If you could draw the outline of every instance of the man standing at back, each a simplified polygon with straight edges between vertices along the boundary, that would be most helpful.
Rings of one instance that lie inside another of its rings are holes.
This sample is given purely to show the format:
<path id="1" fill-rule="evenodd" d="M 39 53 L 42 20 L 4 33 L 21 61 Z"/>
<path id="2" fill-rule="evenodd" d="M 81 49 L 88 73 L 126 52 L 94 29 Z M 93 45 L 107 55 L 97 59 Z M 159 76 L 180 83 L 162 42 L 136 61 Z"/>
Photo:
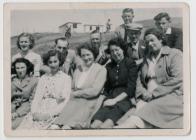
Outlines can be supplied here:
<path id="1" fill-rule="evenodd" d="M 161 12 L 163 13 L 160 13 L 154 17 L 155 24 L 157 28 L 161 30 L 163 34 L 163 36 L 165 39 L 167 44 L 170 48 L 174 48 L 179 49 L 182 51 L 183 51 L 183 39 L 182 30 L 178 28 L 172 27 L 171 24 L 171 18 L 168 13 L 164 12 Z"/>
<path id="2" fill-rule="evenodd" d="M 122 24 L 118 27 L 117 28 L 115 31 L 115 36 L 121 38 L 122 38 L 126 43 L 128 39 L 127 35 L 126 28 L 127 25 L 132 23 L 133 21 L 134 16 L 134 12 L 132 8 L 125 8 L 122 12 L 122 18 L 124 22 L 124 24 Z"/>
<path id="3" fill-rule="evenodd" d="M 122 12 L 122 18 L 124 22 L 124 24 L 122 24 L 116 29 L 115 33 L 115 37 L 118 37 L 123 39 L 127 45 L 128 48 L 127 49 L 126 55 L 129 57 L 130 57 L 135 60 L 137 65 L 139 66 L 143 61 L 143 58 L 145 49 L 143 41 L 141 40 L 143 31 L 143 25 L 137 23 L 133 23 L 134 13 L 133 9 L 129 8 L 125 8 Z"/>

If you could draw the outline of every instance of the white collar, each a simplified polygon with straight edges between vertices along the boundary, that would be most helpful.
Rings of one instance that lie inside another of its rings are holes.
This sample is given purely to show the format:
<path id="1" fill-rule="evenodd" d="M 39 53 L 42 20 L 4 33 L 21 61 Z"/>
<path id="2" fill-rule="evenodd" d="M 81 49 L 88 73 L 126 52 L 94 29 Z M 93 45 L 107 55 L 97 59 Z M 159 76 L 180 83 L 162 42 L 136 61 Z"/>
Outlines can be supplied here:
<path id="1" fill-rule="evenodd" d="M 137 51 L 138 51 L 139 41 L 137 41 L 136 45 L 132 45 L 132 48 L 136 50 Z"/>
<path id="2" fill-rule="evenodd" d="M 171 34 L 172 30 L 171 31 L 171 27 L 169 27 L 166 32 L 166 34 Z"/>

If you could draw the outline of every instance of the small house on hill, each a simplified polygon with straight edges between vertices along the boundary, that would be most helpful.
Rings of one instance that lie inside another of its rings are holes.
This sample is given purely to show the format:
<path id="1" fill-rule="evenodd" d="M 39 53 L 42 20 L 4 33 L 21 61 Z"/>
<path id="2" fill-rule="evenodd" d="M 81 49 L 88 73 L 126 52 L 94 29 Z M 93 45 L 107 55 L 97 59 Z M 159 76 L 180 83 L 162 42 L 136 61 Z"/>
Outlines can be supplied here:
<path id="1" fill-rule="evenodd" d="M 96 24 L 98 25 L 92 24 L 85 24 L 83 25 L 84 27 L 84 32 L 90 32 L 94 30 L 99 30 L 100 32 L 104 32 L 104 25 L 102 25 Z"/>
<path id="2" fill-rule="evenodd" d="M 62 33 L 66 33 L 68 31 L 72 33 L 75 32 L 82 32 L 82 23 L 78 22 L 66 22 L 66 23 L 60 26 L 59 27 L 59 31 Z"/>

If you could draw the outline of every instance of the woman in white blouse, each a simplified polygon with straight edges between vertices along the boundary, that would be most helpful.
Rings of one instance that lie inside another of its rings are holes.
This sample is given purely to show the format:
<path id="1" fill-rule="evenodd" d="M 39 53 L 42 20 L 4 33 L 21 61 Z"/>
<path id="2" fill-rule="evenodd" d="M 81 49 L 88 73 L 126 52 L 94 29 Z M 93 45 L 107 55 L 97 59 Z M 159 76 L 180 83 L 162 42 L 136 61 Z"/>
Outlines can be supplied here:
<path id="1" fill-rule="evenodd" d="M 31 109 L 31 113 L 26 118 L 26 122 L 24 121 L 20 128 L 31 129 L 46 129 L 50 123 L 54 121 L 54 120 L 59 114 L 62 110 L 63 108 L 66 104 L 70 97 L 71 87 L 71 78 L 66 74 L 59 70 L 59 67 L 63 65 L 64 59 L 63 55 L 59 52 L 55 50 L 50 50 L 43 58 L 45 65 L 49 66 L 51 70 L 50 73 L 48 73 L 42 76 L 39 81 L 37 86 L 35 96 L 32 103 Z"/>

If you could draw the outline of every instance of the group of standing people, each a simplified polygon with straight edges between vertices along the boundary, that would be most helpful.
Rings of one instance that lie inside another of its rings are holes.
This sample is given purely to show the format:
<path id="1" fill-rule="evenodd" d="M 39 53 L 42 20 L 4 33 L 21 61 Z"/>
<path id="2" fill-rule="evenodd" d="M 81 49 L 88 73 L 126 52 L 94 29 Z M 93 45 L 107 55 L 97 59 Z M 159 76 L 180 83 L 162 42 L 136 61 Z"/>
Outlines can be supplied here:
<path id="1" fill-rule="evenodd" d="M 34 45 L 34 40 L 31 34 L 25 33 L 19 34 L 17 45 L 20 50 L 18 54 L 14 55 L 12 59 L 12 129 L 75 129 L 90 128 L 94 129 L 103 128 L 183 128 L 183 94 L 182 45 L 182 33 L 180 29 L 171 27 L 171 19 L 168 13 L 160 13 L 154 17 L 156 27 L 144 30 L 143 25 L 133 22 L 134 12 L 132 8 L 125 8 L 122 12 L 122 17 L 124 24 L 120 25 L 115 31 L 113 36 L 106 46 L 102 45 L 101 39 L 103 35 L 96 30 L 90 33 L 90 43 L 84 43 L 75 51 L 69 48 L 69 40 L 65 37 L 55 39 L 55 45 L 54 49 L 50 50 L 42 57 L 31 50 Z M 130 114 L 128 110 L 134 110 Z M 118 121 L 124 117 L 124 121 Z"/>

